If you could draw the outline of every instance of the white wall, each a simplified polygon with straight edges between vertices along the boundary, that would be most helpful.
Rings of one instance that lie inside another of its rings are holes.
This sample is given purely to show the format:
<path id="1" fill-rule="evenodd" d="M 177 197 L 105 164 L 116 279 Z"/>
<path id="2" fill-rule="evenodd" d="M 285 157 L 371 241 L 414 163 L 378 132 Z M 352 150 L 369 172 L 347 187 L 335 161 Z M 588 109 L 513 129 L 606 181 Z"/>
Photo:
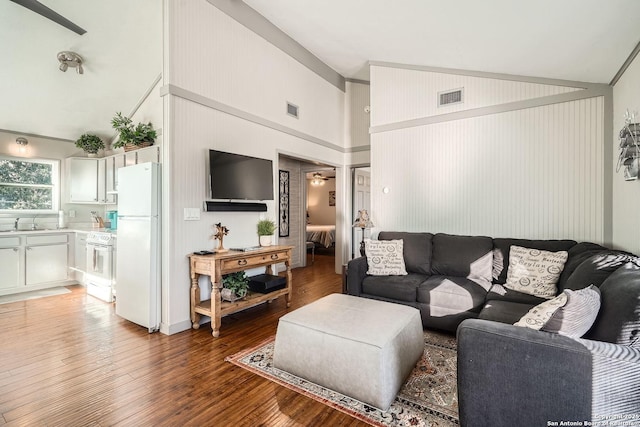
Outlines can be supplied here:
<path id="1" fill-rule="evenodd" d="M 485 110 L 477 117 L 475 108 L 491 102 L 480 99 L 502 83 L 490 78 L 465 77 L 459 75 L 434 78 L 431 71 L 416 77 L 417 70 L 394 70 L 373 66 L 371 72 L 372 124 L 398 124 L 394 130 L 374 130 L 372 138 L 372 214 L 377 230 L 399 230 L 441 232 L 499 237 L 548 238 L 568 238 L 598 242 L 606 242 L 609 204 L 607 180 L 610 168 L 605 148 L 605 96 L 594 96 L 585 91 L 585 99 L 558 102 L 557 92 L 564 88 L 539 88 L 531 94 L 536 97 L 548 92 L 553 103 L 536 107 L 512 102 L 516 94 L 529 93 L 513 81 L 507 81 L 500 97 L 506 104 L 498 104 L 495 111 Z M 402 121 L 419 118 L 416 114 L 438 114 L 434 108 L 438 91 L 454 88 L 465 86 L 465 104 L 454 107 L 459 111 L 468 107 L 466 114 L 439 121 L 437 115 L 431 123 L 402 125 Z M 408 94 L 414 92 L 425 95 L 404 108 Z M 396 88 L 401 100 L 392 97 Z M 382 190 L 385 186 L 390 190 L 386 195 Z M 526 89 L 532 83 L 522 83 Z"/>
<path id="2" fill-rule="evenodd" d="M 204 0 L 168 2 L 168 64 L 165 68 L 164 176 L 165 214 L 164 232 L 165 246 L 163 279 L 164 285 L 162 330 L 168 334 L 189 328 L 189 269 L 187 256 L 194 251 L 215 247 L 211 238 L 214 223 L 221 222 L 231 230 L 225 241 L 225 247 L 257 245 L 256 223 L 262 217 L 278 218 L 276 201 L 268 201 L 266 214 L 250 213 L 202 212 L 200 221 L 183 221 L 183 208 L 200 208 L 208 196 L 206 169 L 208 149 L 218 149 L 272 160 L 274 165 L 274 183 L 277 183 L 278 153 L 338 166 L 343 162 L 344 152 L 274 129 L 274 123 L 342 147 L 344 93 Z M 301 118 L 297 120 L 284 114 L 287 100 L 300 106 Z M 222 104 L 233 109 L 234 114 L 228 114 L 217 108 Z M 268 121 L 271 125 L 260 124 L 261 119 Z"/>
<path id="3" fill-rule="evenodd" d="M 640 210 L 640 181 L 625 181 L 623 177 L 623 171 L 616 173 L 614 165 L 613 180 L 613 243 L 617 247 L 640 255 L 640 228 L 637 224 Z M 617 162 L 619 141 L 618 137 L 620 129 L 624 126 L 624 114 L 627 109 L 631 112 L 640 111 L 640 56 L 636 58 L 615 85 L 613 89 L 613 134 L 611 138 L 614 163 Z M 640 117 L 635 121 L 640 121 Z"/>

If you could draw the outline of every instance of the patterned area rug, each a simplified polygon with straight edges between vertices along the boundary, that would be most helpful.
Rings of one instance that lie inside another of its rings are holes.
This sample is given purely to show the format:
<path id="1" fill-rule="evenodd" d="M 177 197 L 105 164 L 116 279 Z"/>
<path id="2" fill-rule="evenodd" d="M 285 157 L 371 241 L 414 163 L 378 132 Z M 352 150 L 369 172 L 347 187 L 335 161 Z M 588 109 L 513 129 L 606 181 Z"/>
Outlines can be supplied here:
<path id="1" fill-rule="evenodd" d="M 226 358 L 225 360 L 248 370 L 372 425 L 401 427 L 406 426 L 458 426 L 458 409 L 456 375 L 456 343 L 454 337 L 430 331 L 424 331 L 425 349 L 422 357 L 401 389 L 388 411 L 384 412 L 351 398 L 280 370 L 272 366 L 274 343 L 274 336 L 255 347 Z"/>

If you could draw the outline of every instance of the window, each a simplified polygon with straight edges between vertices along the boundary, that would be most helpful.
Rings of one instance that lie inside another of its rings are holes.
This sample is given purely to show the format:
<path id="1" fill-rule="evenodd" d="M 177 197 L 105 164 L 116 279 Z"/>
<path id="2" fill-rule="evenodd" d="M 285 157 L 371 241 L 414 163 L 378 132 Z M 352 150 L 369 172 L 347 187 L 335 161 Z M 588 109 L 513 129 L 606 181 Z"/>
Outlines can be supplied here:
<path id="1" fill-rule="evenodd" d="M 54 160 L 16 158 L 6 157 L 0 157 L 0 211 L 8 212 L 23 211 L 57 211 L 59 202 L 59 162 Z"/>

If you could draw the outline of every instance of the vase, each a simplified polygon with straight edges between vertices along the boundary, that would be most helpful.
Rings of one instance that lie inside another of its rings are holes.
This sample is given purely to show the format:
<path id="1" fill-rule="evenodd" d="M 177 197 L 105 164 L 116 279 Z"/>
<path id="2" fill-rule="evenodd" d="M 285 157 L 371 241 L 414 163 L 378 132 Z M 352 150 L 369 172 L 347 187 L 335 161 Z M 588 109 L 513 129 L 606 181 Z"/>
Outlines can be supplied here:
<path id="1" fill-rule="evenodd" d="M 226 288 L 222 288 L 220 291 L 220 295 L 222 300 L 226 301 L 233 302 L 241 298 L 237 296 L 233 290 Z"/>
<path id="2" fill-rule="evenodd" d="M 259 240 L 260 246 L 264 247 L 271 246 L 272 244 L 272 236 L 268 235 L 269 236 L 259 236 Z"/>
<path id="3" fill-rule="evenodd" d="M 87 152 L 87 157 L 92 158 L 97 158 L 98 156 L 98 154 L 97 153 L 93 153 Z"/>

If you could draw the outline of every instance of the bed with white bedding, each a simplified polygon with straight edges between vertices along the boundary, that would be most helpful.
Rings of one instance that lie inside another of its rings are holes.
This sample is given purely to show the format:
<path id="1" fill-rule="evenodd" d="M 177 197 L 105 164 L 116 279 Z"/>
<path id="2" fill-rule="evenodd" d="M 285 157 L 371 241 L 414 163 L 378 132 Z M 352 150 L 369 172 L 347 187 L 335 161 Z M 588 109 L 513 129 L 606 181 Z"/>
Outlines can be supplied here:
<path id="1" fill-rule="evenodd" d="M 331 247 L 335 241 L 335 225 L 307 225 L 306 230 L 306 241 L 311 242 L 317 243 L 327 248 Z"/>

